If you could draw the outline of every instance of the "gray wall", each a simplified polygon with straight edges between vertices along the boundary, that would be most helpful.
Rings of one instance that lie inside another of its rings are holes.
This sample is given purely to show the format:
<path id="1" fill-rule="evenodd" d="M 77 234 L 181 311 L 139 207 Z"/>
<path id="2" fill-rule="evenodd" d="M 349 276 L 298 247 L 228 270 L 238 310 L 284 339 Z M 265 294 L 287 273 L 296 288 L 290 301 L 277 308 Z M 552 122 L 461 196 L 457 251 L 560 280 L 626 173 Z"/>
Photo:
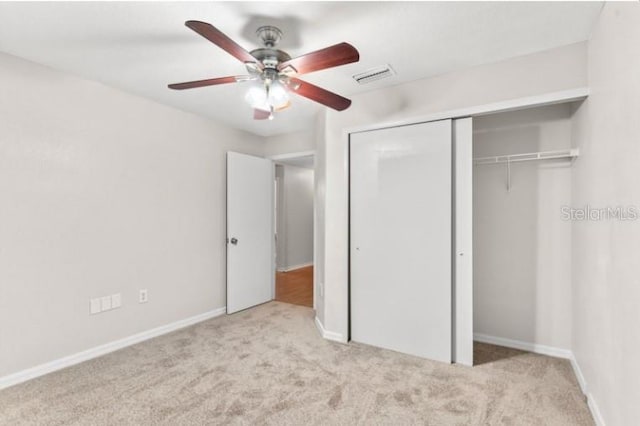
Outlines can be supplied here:
<path id="1" fill-rule="evenodd" d="M 573 222 L 573 350 L 587 385 L 587 392 L 608 426 L 640 424 L 640 275 L 640 221 L 605 220 Z M 590 205 L 594 208 L 640 205 L 640 53 L 640 5 L 636 3 L 627 4 L 607 3 L 589 42 L 589 84 L 592 94 L 575 113 L 574 144 L 582 150 L 573 172 L 573 207 Z"/>
<path id="2" fill-rule="evenodd" d="M 476 333 L 565 349 L 571 349 L 571 223 L 562 219 L 561 208 L 571 204 L 571 160 L 555 160 L 542 162 L 514 163 L 511 168 L 511 192 L 506 191 L 506 165 L 474 165 L 473 199 L 474 327 Z M 572 108 L 570 104 L 558 105 L 479 117 L 474 119 L 474 158 L 480 157 L 565 149 L 571 148 L 571 124 Z"/>
<path id="3" fill-rule="evenodd" d="M 281 182 L 278 202 L 279 206 L 278 223 L 277 265 L 279 270 L 288 270 L 313 263 L 313 221 L 314 175 L 313 170 L 289 165 L 278 165 L 276 176 L 280 175 Z"/>
<path id="4" fill-rule="evenodd" d="M 0 53 L 0 233 L 0 377 L 30 367 L 162 325 L 225 306 L 225 152 L 229 150 L 262 154 L 262 139 L 168 107 Z M 89 316 L 89 299 L 121 292 L 123 308 Z M 137 304 L 138 289 L 148 289 L 149 303 Z"/>

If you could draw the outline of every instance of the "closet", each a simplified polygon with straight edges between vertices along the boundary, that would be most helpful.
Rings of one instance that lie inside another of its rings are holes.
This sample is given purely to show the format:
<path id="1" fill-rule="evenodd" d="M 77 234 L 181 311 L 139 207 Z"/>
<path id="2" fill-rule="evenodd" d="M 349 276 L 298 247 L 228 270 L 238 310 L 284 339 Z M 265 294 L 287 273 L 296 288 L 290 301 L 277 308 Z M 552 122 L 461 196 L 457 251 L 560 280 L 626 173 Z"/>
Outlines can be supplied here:
<path id="1" fill-rule="evenodd" d="M 572 148 L 571 121 L 572 103 L 559 104 L 450 120 L 441 120 L 354 133 L 350 133 L 350 244 L 349 319 L 351 340 L 440 361 L 473 365 L 474 340 L 526 349 L 545 345 L 567 349 L 570 327 L 570 223 L 563 221 L 561 210 L 571 202 L 571 165 L 579 153 Z"/>
<path id="2" fill-rule="evenodd" d="M 562 349 L 570 349 L 571 311 L 571 223 L 563 219 L 562 208 L 571 205 L 571 168 L 580 153 L 572 147 L 571 117 L 574 105 L 567 103 L 473 118 L 473 239 L 474 333 L 477 341 L 532 350 L 540 347 Z"/>

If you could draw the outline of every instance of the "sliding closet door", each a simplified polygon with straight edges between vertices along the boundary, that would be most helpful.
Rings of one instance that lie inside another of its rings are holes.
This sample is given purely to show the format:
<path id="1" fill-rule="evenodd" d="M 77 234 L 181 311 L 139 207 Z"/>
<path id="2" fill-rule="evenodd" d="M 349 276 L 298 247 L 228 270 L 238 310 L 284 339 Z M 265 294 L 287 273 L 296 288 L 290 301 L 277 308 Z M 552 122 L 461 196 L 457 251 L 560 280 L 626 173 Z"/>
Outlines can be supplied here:
<path id="1" fill-rule="evenodd" d="M 452 312 L 451 259 L 452 169 L 452 129 L 450 120 L 433 122 L 353 134 L 350 138 L 350 245 L 351 272 L 350 291 L 351 315 L 351 340 L 444 362 L 451 362 Z"/>
<path id="2" fill-rule="evenodd" d="M 472 239 L 473 231 L 473 169 L 472 146 L 472 117 L 453 120 L 454 192 L 455 196 L 454 207 L 454 227 L 455 231 L 454 248 L 454 300 L 454 351 L 452 358 L 454 362 L 469 366 L 473 366 L 473 255 L 472 251 L 473 243 Z"/>

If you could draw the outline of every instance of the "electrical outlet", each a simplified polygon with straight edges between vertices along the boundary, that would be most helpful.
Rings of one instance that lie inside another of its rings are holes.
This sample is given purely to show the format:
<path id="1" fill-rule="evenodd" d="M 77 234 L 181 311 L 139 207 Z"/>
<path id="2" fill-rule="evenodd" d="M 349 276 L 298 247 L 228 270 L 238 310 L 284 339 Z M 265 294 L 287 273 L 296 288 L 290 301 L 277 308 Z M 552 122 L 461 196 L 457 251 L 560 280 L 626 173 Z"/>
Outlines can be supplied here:
<path id="1" fill-rule="evenodd" d="M 147 289 L 141 289 L 139 292 L 139 303 L 147 303 L 148 301 L 148 293 Z"/>
<path id="2" fill-rule="evenodd" d="M 320 297 L 324 297 L 324 284 L 321 282 L 319 282 L 319 295 Z"/>
<path id="3" fill-rule="evenodd" d="M 99 298 L 93 298 L 95 299 L 90 299 L 90 314 L 96 314 L 101 312 L 101 299 Z"/>
<path id="4" fill-rule="evenodd" d="M 122 303 L 121 296 L 121 294 L 119 293 L 111 296 L 111 308 L 114 309 L 121 307 Z"/>
<path id="5" fill-rule="evenodd" d="M 101 311 L 103 311 L 110 310 L 112 306 L 111 303 L 111 298 L 110 296 L 106 296 L 101 298 Z"/>

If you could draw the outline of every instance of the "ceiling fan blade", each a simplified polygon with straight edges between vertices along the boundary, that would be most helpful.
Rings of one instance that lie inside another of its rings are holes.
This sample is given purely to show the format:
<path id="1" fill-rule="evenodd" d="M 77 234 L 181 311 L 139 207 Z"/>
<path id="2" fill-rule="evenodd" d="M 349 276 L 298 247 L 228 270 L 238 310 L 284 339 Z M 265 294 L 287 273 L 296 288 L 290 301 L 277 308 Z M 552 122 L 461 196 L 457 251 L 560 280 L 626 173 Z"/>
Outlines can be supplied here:
<path id="1" fill-rule="evenodd" d="M 304 81 L 294 78 L 289 78 L 290 84 L 289 86 L 292 92 L 334 109 L 340 111 L 347 109 L 351 104 L 351 100 Z"/>
<path id="2" fill-rule="evenodd" d="M 254 119 L 257 120 L 264 120 L 269 118 L 271 114 L 269 111 L 265 111 L 260 109 L 254 109 Z"/>
<path id="3" fill-rule="evenodd" d="M 173 84 L 169 84 L 168 87 L 175 90 L 180 90 L 203 87 L 222 84 L 232 83 L 244 81 L 254 79 L 250 76 L 228 76 L 230 77 L 225 77 L 210 79 L 195 81 L 180 83 Z"/>
<path id="4" fill-rule="evenodd" d="M 314 52 L 291 59 L 278 65 L 278 70 L 287 73 L 287 68 L 292 68 L 291 72 L 299 74 L 303 74 L 334 67 L 359 61 L 359 53 L 352 45 L 343 42 Z"/>
<path id="5" fill-rule="evenodd" d="M 205 22 L 191 20 L 185 22 L 185 25 L 224 50 L 244 63 L 257 63 L 262 70 L 262 64 L 247 51 L 212 25 Z"/>

